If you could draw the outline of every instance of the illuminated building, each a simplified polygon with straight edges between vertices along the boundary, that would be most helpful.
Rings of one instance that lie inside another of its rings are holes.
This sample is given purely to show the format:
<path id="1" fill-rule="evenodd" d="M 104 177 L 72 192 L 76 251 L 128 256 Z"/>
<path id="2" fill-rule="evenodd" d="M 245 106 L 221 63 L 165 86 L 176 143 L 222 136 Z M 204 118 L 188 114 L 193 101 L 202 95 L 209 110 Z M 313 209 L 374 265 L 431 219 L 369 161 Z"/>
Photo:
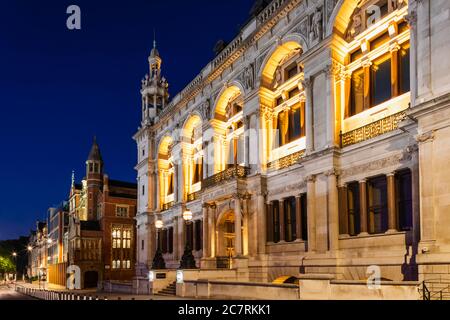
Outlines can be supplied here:
<path id="1" fill-rule="evenodd" d="M 162 220 L 164 225 L 159 238 L 167 268 L 178 269 L 186 238 L 193 245 L 197 266 L 203 270 L 235 268 L 241 281 L 270 282 L 280 277 L 307 274 L 327 274 L 339 280 L 365 280 L 369 266 L 379 266 L 382 279 L 398 281 L 449 277 L 450 256 L 449 209 L 449 107 L 450 59 L 448 59 L 450 20 L 445 18 L 450 9 L 449 1 L 355 0 L 336 1 L 274 0 L 253 11 L 253 17 L 240 32 L 199 74 L 185 89 L 169 101 L 167 81 L 161 75 L 162 59 L 155 47 L 149 57 L 150 73 L 142 82 L 142 122 L 134 138 L 138 148 L 138 176 L 137 247 L 138 273 L 143 274 L 151 267 L 157 244 L 156 220 Z M 181 216 L 187 208 L 193 212 L 193 223 L 186 226 Z"/>
<path id="2" fill-rule="evenodd" d="M 135 223 L 134 219 L 136 211 L 136 184 L 109 179 L 108 175 L 104 174 L 104 165 L 98 144 L 95 140 L 86 163 L 86 177 L 81 184 L 76 184 L 73 177 L 70 193 L 69 204 L 68 257 L 69 267 L 79 267 L 82 288 L 93 288 L 105 281 L 131 281 L 134 274 L 133 267 L 135 263 Z"/>

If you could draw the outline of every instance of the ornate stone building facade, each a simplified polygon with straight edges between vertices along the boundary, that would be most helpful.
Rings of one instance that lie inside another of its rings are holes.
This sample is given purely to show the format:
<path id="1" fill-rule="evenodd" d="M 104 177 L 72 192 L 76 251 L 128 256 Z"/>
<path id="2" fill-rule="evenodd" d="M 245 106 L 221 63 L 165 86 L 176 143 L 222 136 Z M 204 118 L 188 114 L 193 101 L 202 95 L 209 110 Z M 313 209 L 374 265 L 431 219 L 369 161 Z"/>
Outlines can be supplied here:
<path id="1" fill-rule="evenodd" d="M 380 267 L 382 278 L 390 280 L 411 280 L 449 276 L 450 257 L 449 208 L 449 126 L 450 60 L 446 55 L 450 46 L 450 2 L 442 0 L 274 0 L 255 8 L 252 19 L 242 29 L 238 36 L 215 57 L 184 90 L 169 101 L 168 82 L 162 76 L 162 59 L 155 46 L 149 58 L 150 72 L 142 82 L 142 122 L 134 138 L 138 148 L 137 259 L 140 273 L 151 268 L 158 240 L 168 268 L 178 268 L 186 241 L 193 245 L 198 268 L 204 269 L 235 268 L 242 280 L 268 282 L 282 276 L 296 276 L 300 274 L 330 274 L 338 279 L 355 280 L 366 279 L 368 266 Z M 193 214 L 193 223 L 186 226 L 182 215 L 188 208 Z M 157 220 L 163 229 L 158 233 L 154 226 Z"/>

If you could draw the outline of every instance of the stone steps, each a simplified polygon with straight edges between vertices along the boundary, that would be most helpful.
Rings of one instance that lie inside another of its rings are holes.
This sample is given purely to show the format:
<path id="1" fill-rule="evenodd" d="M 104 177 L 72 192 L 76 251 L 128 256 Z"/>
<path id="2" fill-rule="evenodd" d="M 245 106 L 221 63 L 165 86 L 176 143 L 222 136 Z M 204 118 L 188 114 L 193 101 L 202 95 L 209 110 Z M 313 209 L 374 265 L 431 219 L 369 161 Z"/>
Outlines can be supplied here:
<path id="1" fill-rule="evenodd" d="M 176 296 L 176 282 L 174 282 L 170 284 L 170 285 L 159 292 L 157 293 L 158 295 L 167 296 Z"/>

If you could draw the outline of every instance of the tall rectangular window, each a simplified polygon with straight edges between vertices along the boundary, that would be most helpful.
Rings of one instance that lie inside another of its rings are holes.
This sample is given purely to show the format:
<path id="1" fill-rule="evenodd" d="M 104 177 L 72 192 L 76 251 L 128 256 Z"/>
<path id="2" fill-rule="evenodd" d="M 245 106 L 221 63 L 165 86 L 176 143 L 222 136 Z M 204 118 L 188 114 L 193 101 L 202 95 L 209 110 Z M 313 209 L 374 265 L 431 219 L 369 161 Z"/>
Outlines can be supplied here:
<path id="1" fill-rule="evenodd" d="M 402 46 L 402 47 L 399 51 L 399 93 L 402 94 L 406 93 L 410 91 L 410 52 L 409 43 L 407 44 Z"/>
<path id="2" fill-rule="evenodd" d="M 196 221 L 195 222 L 196 226 L 195 233 L 195 248 L 193 248 L 197 251 L 202 250 L 202 220 L 198 220 Z"/>
<path id="3" fill-rule="evenodd" d="M 407 169 L 396 174 L 396 187 L 397 203 L 399 222 L 399 229 L 402 231 L 406 231 L 410 230 L 413 226 L 413 214 L 412 191 L 412 179 L 411 170 Z"/>
<path id="4" fill-rule="evenodd" d="M 348 214 L 348 228 L 350 236 L 357 236 L 360 232 L 360 202 L 359 183 L 357 182 L 352 183 L 348 184 L 347 188 Z"/>
<path id="5" fill-rule="evenodd" d="M 290 242 L 295 241 L 297 237 L 296 228 L 296 201 L 295 197 L 290 197 L 284 201 L 284 210 L 285 228 L 284 233 L 285 231 L 285 238 L 286 242 Z"/>
<path id="6" fill-rule="evenodd" d="M 279 209 L 279 203 L 278 201 L 274 201 L 272 202 L 273 226 L 273 241 L 274 243 L 278 243 L 280 240 L 280 228 Z"/>
<path id="7" fill-rule="evenodd" d="M 383 103 L 392 98 L 391 72 L 391 60 L 390 55 L 386 55 L 374 61 L 371 67 L 371 105 L 376 106 Z"/>
<path id="8" fill-rule="evenodd" d="M 369 233 L 373 234 L 377 234 L 384 233 L 388 230 L 388 220 L 387 197 L 387 179 L 385 175 L 381 177 L 372 179 L 368 181 L 369 193 L 368 191 L 369 201 Z"/>
<path id="9" fill-rule="evenodd" d="M 173 248 L 174 240 L 173 242 L 174 234 L 174 228 L 172 227 L 169 228 L 168 237 L 168 253 L 172 254 L 173 252 Z"/>
<path id="10" fill-rule="evenodd" d="M 163 254 L 166 254 L 168 251 L 168 243 L 167 241 L 168 231 L 169 230 L 165 229 L 161 232 L 161 249 Z"/>
<path id="11" fill-rule="evenodd" d="M 363 111 L 364 111 L 364 69 L 359 69 L 352 73 L 351 82 L 351 98 L 350 105 L 349 116 L 353 116 Z"/>

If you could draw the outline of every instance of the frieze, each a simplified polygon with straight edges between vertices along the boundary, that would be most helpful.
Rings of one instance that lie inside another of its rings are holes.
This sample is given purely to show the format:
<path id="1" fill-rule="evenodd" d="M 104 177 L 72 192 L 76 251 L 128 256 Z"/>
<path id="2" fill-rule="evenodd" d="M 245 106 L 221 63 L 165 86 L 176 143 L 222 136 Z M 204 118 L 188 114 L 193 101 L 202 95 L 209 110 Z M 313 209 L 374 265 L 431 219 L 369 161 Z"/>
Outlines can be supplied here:
<path id="1" fill-rule="evenodd" d="M 401 154 L 396 154 L 392 156 L 374 161 L 366 163 L 362 165 L 356 166 L 346 169 L 342 170 L 340 177 L 344 179 L 350 177 L 357 175 L 364 174 L 368 174 L 372 171 L 376 171 L 395 166 L 401 165 L 404 160 L 404 153 L 399 153 Z"/>
<path id="2" fill-rule="evenodd" d="M 295 185 L 290 185 L 281 187 L 276 189 L 270 190 L 268 192 L 268 196 L 272 196 L 281 194 L 286 193 L 296 192 L 300 192 L 304 189 L 306 188 L 306 182 L 307 181 L 303 180 L 301 182 Z"/>

